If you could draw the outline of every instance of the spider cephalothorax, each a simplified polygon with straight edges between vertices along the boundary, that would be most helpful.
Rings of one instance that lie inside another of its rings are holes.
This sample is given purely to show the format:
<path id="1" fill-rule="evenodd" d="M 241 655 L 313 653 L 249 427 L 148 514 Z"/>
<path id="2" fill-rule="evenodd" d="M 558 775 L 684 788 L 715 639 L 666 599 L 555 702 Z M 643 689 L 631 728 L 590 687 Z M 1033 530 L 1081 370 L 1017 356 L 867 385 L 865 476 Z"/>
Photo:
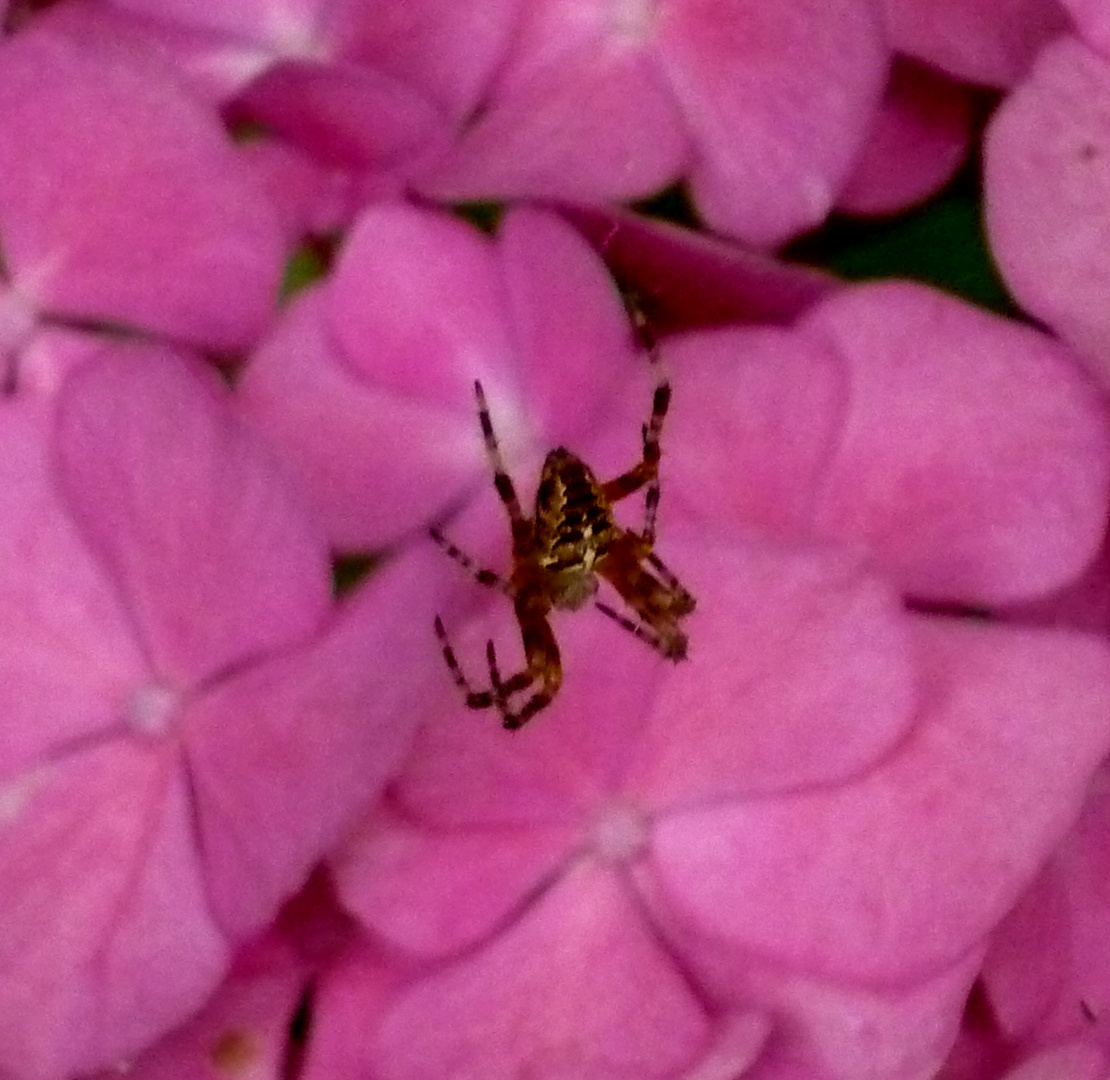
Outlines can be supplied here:
<path id="1" fill-rule="evenodd" d="M 471 708 L 497 707 L 507 728 L 518 728 L 553 700 L 563 680 L 559 649 L 547 616 L 553 608 L 579 609 L 597 593 L 599 576 L 609 581 L 637 618 L 630 618 L 599 601 L 594 606 L 669 659 L 676 661 L 686 658 L 687 638 L 678 621 L 694 610 L 695 601 L 652 551 L 659 494 L 659 433 L 670 401 L 670 385 L 662 380 L 654 391 L 652 416 L 643 429 L 643 454 L 632 469 L 603 484 L 582 460 L 562 446 L 550 452 L 545 459 L 536 494 L 533 518 L 526 517 L 502 460 L 481 384 L 474 382 L 482 431 L 497 491 L 509 515 L 512 533 L 512 570 L 508 581 L 478 566 L 434 528 L 431 535 L 482 584 L 499 588 L 511 598 L 522 637 L 526 667 L 506 680 L 500 676 L 492 639 L 486 647 L 491 683 L 489 690 L 473 691 L 462 672 L 438 615 L 435 624 L 447 665 Z M 623 529 L 614 519 L 612 504 L 647 485 L 644 529 L 639 532 Z M 510 706 L 511 697 L 539 685 L 516 711 Z"/>

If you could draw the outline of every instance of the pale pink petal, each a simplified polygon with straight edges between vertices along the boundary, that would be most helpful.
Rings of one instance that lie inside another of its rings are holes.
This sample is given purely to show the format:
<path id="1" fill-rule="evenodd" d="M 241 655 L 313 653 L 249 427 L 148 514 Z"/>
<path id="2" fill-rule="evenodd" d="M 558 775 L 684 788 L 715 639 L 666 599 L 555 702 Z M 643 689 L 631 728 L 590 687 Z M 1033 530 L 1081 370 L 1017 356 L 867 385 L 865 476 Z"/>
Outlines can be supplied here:
<path id="1" fill-rule="evenodd" d="M 195 853 L 185 782 L 172 746 L 107 742 L 29 773 L 0 790 L 5 820 L 0 836 L 0 1014 L 0 1060 L 24 1077 L 65 1076 L 106 1065 L 137 1051 L 198 1007 L 221 979 L 227 960 L 225 942 L 212 921 Z"/>
<path id="2" fill-rule="evenodd" d="M 342 848 L 332 868 L 338 891 L 346 908 L 391 945 L 415 954 L 446 955 L 470 946 L 492 933 L 565 862 L 574 846 L 579 830 L 571 824 L 485 825 L 473 830 L 433 831 L 390 812 L 372 814 Z"/>
<path id="3" fill-rule="evenodd" d="M 651 26 L 641 24 L 635 5 L 628 5 L 630 25 L 625 25 L 619 6 L 595 1 L 571 6 L 555 0 L 531 0 L 522 6 L 522 18 L 509 56 L 488 95 L 487 104 L 445 159 L 417 181 L 420 190 L 440 199 L 454 200 L 532 195 L 597 201 L 650 194 L 678 176 L 688 163 L 688 140 L 669 86 L 648 46 Z"/>
<path id="4" fill-rule="evenodd" d="M 634 903 L 619 880 L 606 869 L 584 866 L 551 891 L 483 950 L 425 978 L 393 1002 L 374 1037 L 374 1057 L 379 1072 L 396 1080 L 407 1080 L 451 1074 L 476 1080 L 510 1080 L 531 1074 L 549 1077 L 587 1076 L 599 1080 L 670 1078 L 684 1064 L 699 1056 L 710 1035 L 708 1017 L 657 941 L 643 926 Z"/>
<path id="5" fill-rule="evenodd" d="M 202 1011 L 181 1027 L 164 1037 L 126 1067 L 127 1080 L 199 1080 L 214 1077 L 248 1080 L 281 1080 L 285 1077 L 293 1017 L 305 990 L 306 972 L 289 947 L 270 939 L 241 953 L 228 976 Z M 96 1080 L 118 1080 L 119 1072 L 109 1070 Z"/>
<path id="6" fill-rule="evenodd" d="M 970 90 L 927 67 L 904 58 L 896 58 L 884 101 L 851 174 L 836 200 L 839 211 L 862 215 L 893 214 L 931 196 L 949 181 L 966 158 L 971 144 L 974 117 Z"/>
<path id="7" fill-rule="evenodd" d="M 124 604 L 84 544 L 55 491 L 48 461 L 49 412 L 41 403 L 6 404 L 0 426 L 0 558 L 0 684 L 0 776 L 12 778 L 56 749 L 116 728 L 120 707 L 135 684 L 147 674 L 146 662 L 133 635 Z"/>
<path id="8" fill-rule="evenodd" d="M 238 937 L 264 926 L 280 904 L 302 885 L 313 865 L 328 853 L 385 787 L 409 747 L 421 715 L 419 703 L 436 647 L 430 619 L 413 617 L 413 611 L 427 611 L 444 580 L 441 554 L 429 545 L 418 554 L 403 557 L 378 572 L 340 612 L 318 641 L 295 652 L 282 654 L 221 682 L 191 704 L 183 722 L 211 903 L 221 924 Z"/>
<path id="9" fill-rule="evenodd" d="M 174 683 L 192 683 L 314 630 L 325 612 L 331 595 L 326 547 L 268 453 L 228 411 L 223 385 L 211 371 L 178 354 L 152 347 L 116 345 L 75 372 L 63 387 L 58 414 L 58 448 L 62 488 L 89 544 L 113 575 L 150 660 L 159 674 Z"/>
<path id="10" fill-rule="evenodd" d="M 1110 654 L 1093 638 L 923 619 L 917 622 L 928 698 L 915 733 L 900 749 L 857 783 L 789 798 L 692 809 L 660 820 L 652 837 L 652 865 L 663 902 L 677 913 L 688 934 L 708 935 L 701 953 L 720 956 L 727 942 L 744 957 L 752 950 L 814 973 L 889 980 L 918 977 L 951 963 L 977 944 L 1011 906 L 1077 814 L 1088 780 L 1110 742 Z"/>
<path id="11" fill-rule="evenodd" d="M 1026 80 L 1005 99 L 993 118 L 985 141 L 985 218 L 993 252 L 1006 283 L 1020 304 L 1089 356 L 1104 385 L 1110 385 L 1110 312 L 1105 301 L 1110 282 L 1110 61 L 1074 39 L 1063 38 L 1045 49 Z"/>
<path id="12" fill-rule="evenodd" d="M 819 223 L 827 216 L 861 146 L 881 98 L 889 60 L 875 7 L 860 0 L 796 0 L 789 4 L 735 4 L 727 0 L 684 0 L 670 5 L 661 16 L 659 47 L 666 73 L 696 147 L 690 183 L 698 212 L 711 228 L 762 246 L 774 246 Z"/>
<path id="13" fill-rule="evenodd" d="M 1110 53 L 1110 11 L 1102 0 L 1060 0 L 1061 5 L 1071 16 L 1079 34 L 1085 42 L 1104 54 Z"/>
<path id="14" fill-rule="evenodd" d="M 45 22 L 7 40 L 0 49 L 0 154 L 8 163 L 0 175 L 0 214 L 6 263 L 21 294 L 66 316 L 122 321 L 222 350 L 244 346 L 257 335 L 274 308 L 283 253 L 276 217 L 263 192 L 237 157 L 215 114 L 199 106 L 160 57 L 128 40 L 85 42 Z"/>
<path id="15" fill-rule="evenodd" d="M 1062 5 L 1055 0 L 884 0 L 883 5 L 892 42 L 901 52 L 939 68 L 958 80 L 996 87 L 1008 87 L 1022 77 L 1034 60 L 1039 50 L 1053 38 L 1069 29 L 1069 21 Z"/>
<path id="16" fill-rule="evenodd" d="M 978 951 L 927 979 L 915 982 L 873 986 L 818 978 L 765 964 L 754 956 L 742 972 L 705 973 L 714 995 L 726 1000 L 740 999 L 750 1006 L 757 1001 L 777 1022 L 759 1063 L 743 1080 L 832 1080 L 845 1077 L 903 1080 L 932 1077 L 950 1049 L 980 956 Z"/>

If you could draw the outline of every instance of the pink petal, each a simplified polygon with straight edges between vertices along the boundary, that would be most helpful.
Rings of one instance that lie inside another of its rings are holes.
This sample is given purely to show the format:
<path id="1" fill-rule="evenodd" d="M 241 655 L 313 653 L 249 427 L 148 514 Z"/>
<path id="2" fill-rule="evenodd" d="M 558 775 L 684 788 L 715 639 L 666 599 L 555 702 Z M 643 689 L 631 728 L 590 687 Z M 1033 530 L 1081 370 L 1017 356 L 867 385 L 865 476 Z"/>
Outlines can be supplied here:
<path id="1" fill-rule="evenodd" d="M 976 953 L 929 978 L 916 982 L 874 986 L 815 978 L 795 971 L 770 967 L 753 958 L 738 977 L 733 973 L 712 989 L 726 1000 L 738 997 L 750 1006 L 756 1000 L 778 1021 L 762 1058 L 749 1075 L 755 1080 L 832 1080 L 844 1077 L 889 1080 L 914 1080 L 935 1076 L 953 1042 L 979 957 Z"/>
<path id="2" fill-rule="evenodd" d="M 289 60 L 273 65 L 255 79 L 235 100 L 233 115 L 260 124 L 302 148 L 326 166 L 406 175 L 426 160 L 437 158 L 448 137 L 448 124 L 437 108 L 414 88 L 361 65 L 339 63 L 324 65 L 310 61 Z"/>
<path id="3" fill-rule="evenodd" d="M 602 423 L 636 434 L 649 398 L 646 386 L 643 398 L 626 393 L 632 375 L 647 368 L 638 352 L 626 310 L 607 268 L 574 230 L 552 214 L 526 209 L 508 212 L 499 231 L 497 248 L 506 287 L 524 391 L 529 400 L 531 421 L 544 433 L 549 445 L 573 445 L 583 452 L 583 428 Z M 631 411 L 618 410 L 618 402 L 627 402 Z M 594 467 L 605 468 L 605 462 L 590 458 Z M 636 453 L 634 438 L 624 452 Z"/>
<path id="4" fill-rule="evenodd" d="M 305 972 L 290 950 L 271 940 L 241 953 L 230 974 L 200 1013 L 126 1066 L 128 1080 L 198 1080 L 203 1077 L 240 1077 L 246 1080 L 279 1080 L 286 1075 L 291 1023 L 305 988 Z M 97 1080 L 114 1080 L 119 1074 L 108 1071 Z"/>
<path id="5" fill-rule="evenodd" d="M 774 259 L 702 233 L 618 209 L 578 206 L 562 208 L 563 216 L 579 228 L 621 281 L 632 284 L 656 337 L 666 331 L 730 322 L 790 322 L 838 284 L 831 275 Z"/>
<path id="6" fill-rule="evenodd" d="M 377 1070 L 395 1080 L 446 1075 L 486 1080 L 507 1080 L 526 1075 L 550 1077 L 588 1076 L 597 1080 L 668 1077 L 698 1054 L 710 1031 L 704 1011 L 653 936 L 646 931 L 626 891 L 607 870 L 583 866 L 484 949 L 419 982 L 389 1009 L 374 1040 Z"/>
<path id="7" fill-rule="evenodd" d="M 682 911 L 685 925 L 713 935 L 718 953 L 726 940 L 803 969 L 868 979 L 899 980 L 936 970 L 976 945 L 1007 911 L 1074 818 L 1092 771 L 1110 743 L 1110 656 L 1098 642 L 1072 634 L 1003 629 L 953 621 L 918 620 L 929 701 L 915 733 L 897 753 L 857 783 L 787 799 L 695 809 L 661 820 L 651 846 L 665 901 Z"/>
<path id="8" fill-rule="evenodd" d="M 1110 385 L 1110 320 L 1104 300 L 1110 280 L 1110 169 L 1104 164 L 1110 151 L 1110 62 L 1073 38 L 1061 38 L 1043 51 L 1027 79 L 1003 101 L 989 128 L 985 145 L 986 223 L 995 257 L 1007 284 L 1019 302 L 1030 312 L 1090 356 L 1103 384 Z"/>
<path id="9" fill-rule="evenodd" d="M 274 308 L 283 252 L 275 214 L 248 170 L 239 162 L 215 115 L 200 107 L 160 57 L 139 38 L 84 40 L 69 33 L 63 20 L 55 32 L 48 16 L 0 48 L 0 154 L 8 163 L 0 177 L 0 212 L 7 264 L 21 293 L 68 316 L 122 321 L 219 349 L 237 349 L 255 338 Z"/>
<path id="10" fill-rule="evenodd" d="M 886 20 L 893 44 L 903 53 L 934 66 L 961 81 L 996 87 L 1009 87 L 1028 70 L 1040 49 L 1069 28 L 1068 20 L 1058 0 L 884 0 Z"/>
<path id="11" fill-rule="evenodd" d="M 108 742 L 58 761 L 7 785 L 2 792 L 6 820 L 0 838 L 0 914 L 5 929 L 0 945 L 0 1061 L 23 1077 L 61 1076 L 107 1066 L 136 1051 L 197 1008 L 221 978 L 227 961 L 224 941 L 213 924 L 195 856 L 185 783 L 171 746 Z"/>
<path id="12" fill-rule="evenodd" d="M 1095 1043 L 1081 1039 L 1074 1039 L 1042 1050 L 1033 1054 L 1020 1064 L 1005 1073 L 1003 1080 L 1105 1080 L 1110 1070 L 1110 1060 Z"/>
<path id="13" fill-rule="evenodd" d="M 404 5 L 366 5 L 359 0 L 332 1 L 324 32 L 335 55 L 375 67 L 412 86 L 419 87 L 458 124 L 478 110 L 496 65 L 501 62 L 520 18 L 521 0 L 490 0 L 480 5 L 456 3 L 452 0 L 408 0 Z"/>
<path id="14" fill-rule="evenodd" d="M 379 386 L 362 376 L 336 347 L 328 330 L 331 322 L 324 294 L 319 290 L 302 295 L 290 306 L 276 331 L 254 357 L 236 386 L 235 402 L 240 414 L 280 455 L 336 548 L 349 551 L 377 549 L 435 518 L 449 495 L 473 485 L 484 466 L 469 387 L 458 389 L 453 407 Z M 411 369 L 433 380 L 438 374 L 432 366 Z"/>
<path id="15" fill-rule="evenodd" d="M 737 5 L 727 0 L 685 0 L 668 6 L 661 22 L 659 48 L 667 76 L 694 142 L 695 155 L 690 184 L 698 211 L 711 228 L 761 246 L 775 246 L 823 220 L 848 174 L 880 100 L 889 59 L 873 5 L 857 0 L 795 0 L 791 3 Z"/>
<path id="16" fill-rule="evenodd" d="M 63 388 L 59 405 L 58 446 L 62 487 L 88 541 L 114 577 L 156 670 L 172 682 L 193 682 L 308 633 L 317 626 L 329 603 L 330 576 L 326 549 L 266 452 L 227 411 L 223 388 L 213 373 L 178 355 L 156 348 L 115 346 L 74 373 Z"/>
<path id="17" fill-rule="evenodd" d="M 6 404 L 0 434 L 0 593 L 0 714 L 6 719 L 0 730 L 0 775 L 12 778 L 61 748 L 117 728 L 121 702 L 148 671 L 119 596 L 88 551 L 55 492 L 48 463 L 49 413 L 40 403 Z"/>
<path id="18" fill-rule="evenodd" d="M 486 105 L 449 154 L 418 181 L 420 191 L 442 200 L 503 198 L 525 195 L 596 201 L 650 194 L 678 176 L 688 161 L 688 142 L 666 78 L 648 49 L 650 26 L 642 26 L 634 13 L 631 25 L 624 26 L 619 8 L 599 0 L 571 7 L 556 0 L 531 0 L 522 6 L 522 19 L 510 55 L 487 96 Z"/>
<path id="19" fill-rule="evenodd" d="M 1093 48 L 1104 54 L 1110 51 L 1110 12 L 1101 0 L 1060 0 L 1060 4 L 1070 15 L 1081 38 Z"/>
<path id="20" fill-rule="evenodd" d="M 996 602 L 1045 591 L 1075 577 L 1095 554 L 1103 531 L 1110 491 L 1110 442 L 1104 408 L 1069 354 L 1044 335 L 919 286 L 893 283 L 842 292 L 808 316 L 803 325 L 847 360 L 854 395 L 816 511 L 820 529 L 847 540 L 865 539 L 898 574 L 910 592 L 925 596 Z"/>
<path id="21" fill-rule="evenodd" d="M 896 57 L 882 108 L 874 122 L 867 142 L 837 200 L 838 209 L 851 214 L 877 215 L 897 212 L 936 193 L 950 180 L 967 156 L 972 137 L 973 103 L 969 90 L 925 66 Z"/>
<path id="22" fill-rule="evenodd" d="M 453 954 L 491 934 L 563 865 L 573 848 L 579 830 L 571 825 L 507 824 L 443 832 L 412 823 L 399 815 L 381 812 L 371 816 L 341 851 L 332 869 L 343 904 L 391 946 L 432 957 Z"/>
<path id="23" fill-rule="evenodd" d="M 411 612 L 429 608 L 434 590 L 443 586 L 439 552 L 425 550 L 379 571 L 315 643 L 276 657 L 223 681 L 195 702 L 183 721 L 212 906 L 222 924 L 238 937 L 258 929 L 272 918 L 278 905 L 302 885 L 313 865 L 332 849 L 393 776 L 421 717 L 419 702 L 435 647 L 430 621 L 413 619 Z"/>
<path id="24" fill-rule="evenodd" d="M 833 782 L 855 774 L 886 753 L 909 731 L 917 703 L 910 641 L 900 600 L 854 560 L 820 550 L 793 550 L 780 545 L 690 546 L 672 543 L 684 581 L 698 599 L 698 609 L 685 624 L 691 637 L 689 660 L 668 671 L 651 703 L 651 724 L 636 752 L 636 763 L 623 783 L 623 791 L 658 814 L 665 805 L 687 805 Z"/>
<path id="25" fill-rule="evenodd" d="M 1110 449 L 1103 406 L 1069 354 L 1043 334 L 906 282 L 846 289 L 811 311 L 794 334 L 770 330 L 702 332 L 668 341 L 667 356 L 679 375 L 667 431 L 664 463 L 667 500 L 682 517 L 731 523 L 745 534 L 755 527 L 789 537 L 816 534 L 869 547 L 907 592 L 922 598 L 996 604 L 1049 591 L 1077 576 L 1096 552 L 1104 527 L 1110 479 Z"/>

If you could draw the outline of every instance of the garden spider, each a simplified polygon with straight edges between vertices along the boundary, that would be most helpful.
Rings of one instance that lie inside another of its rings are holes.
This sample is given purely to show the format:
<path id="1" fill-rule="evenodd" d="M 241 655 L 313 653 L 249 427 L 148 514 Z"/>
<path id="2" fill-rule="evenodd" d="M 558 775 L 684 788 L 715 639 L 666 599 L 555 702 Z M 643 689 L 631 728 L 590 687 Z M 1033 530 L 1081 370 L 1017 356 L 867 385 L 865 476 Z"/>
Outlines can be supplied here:
<path id="1" fill-rule="evenodd" d="M 634 467 L 607 483 L 599 483 L 587 465 L 562 446 L 547 454 L 536 493 L 534 517 L 526 518 L 502 459 L 481 384 L 474 384 L 482 432 L 496 490 L 509 515 L 512 537 L 512 570 L 508 581 L 482 568 L 433 527 L 430 535 L 481 584 L 500 589 L 512 599 L 523 642 L 526 668 L 504 680 L 500 675 L 492 639 L 486 647 L 491 684 L 488 690 L 474 691 L 460 668 L 439 615 L 434 624 L 447 666 L 471 709 L 498 708 L 505 729 L 518 729 L 553 700 L 562 683 L 561 654 L 547 615 L 553 608 L 573 610 L 583 607 L 598 591 L 597 574 L 609 581 L 637 618 L 632 620 L 599 601 L 594 606 L 668 659 L 678 662 L 687 656 L 687 637 L 678 620 L 694 611 L 695 600 L 653 552 L 659 492 L 659 435 L 670 400 L 670 385 L 664 379 L 655 387 L 651 417 L 642 429 L 643 457 Z M 614 521 L 612 504 L 647 485 L 643 531 L 624 530 Z M 533 694 L 514 712 L 509 698 L 538 685 Z"/>

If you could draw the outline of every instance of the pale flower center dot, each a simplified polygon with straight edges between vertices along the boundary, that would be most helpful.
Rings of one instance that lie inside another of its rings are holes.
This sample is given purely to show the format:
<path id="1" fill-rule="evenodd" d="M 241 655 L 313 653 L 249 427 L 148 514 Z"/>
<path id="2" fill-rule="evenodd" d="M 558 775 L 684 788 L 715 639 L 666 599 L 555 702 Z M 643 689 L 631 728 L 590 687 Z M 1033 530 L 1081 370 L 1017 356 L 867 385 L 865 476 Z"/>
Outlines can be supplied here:
<path id="1" fill-rule="evenodd" d="M 622 803 L 614 803 L 604 808 L 596 821 L 593 833 L 593 846 L 598 856 L 607 861 L 620 863 L 632 861 L 646 848 L 648 841 L 648 826 L 642 814 L 632 806 Z"/>
<path id="2" fill-rule="evenodd" d="M 617 33 L 636 39 L 642 39 L 648 36 L 653 24 L 656 4 L 656 0 L 612 0 L 610 9 L 611 13 L 611 25 Z"/>
<path id="3" fill-rule="evenodd" d="M 147 736 L 163 735 L 170 727 L 170 721 L 177 708 L 179 696 L 175 691 L 157 684 L 146 684 L 136 689 L 133 693 L 128 707 L 127 720 L 130 726 L 136 733 Z"/>

